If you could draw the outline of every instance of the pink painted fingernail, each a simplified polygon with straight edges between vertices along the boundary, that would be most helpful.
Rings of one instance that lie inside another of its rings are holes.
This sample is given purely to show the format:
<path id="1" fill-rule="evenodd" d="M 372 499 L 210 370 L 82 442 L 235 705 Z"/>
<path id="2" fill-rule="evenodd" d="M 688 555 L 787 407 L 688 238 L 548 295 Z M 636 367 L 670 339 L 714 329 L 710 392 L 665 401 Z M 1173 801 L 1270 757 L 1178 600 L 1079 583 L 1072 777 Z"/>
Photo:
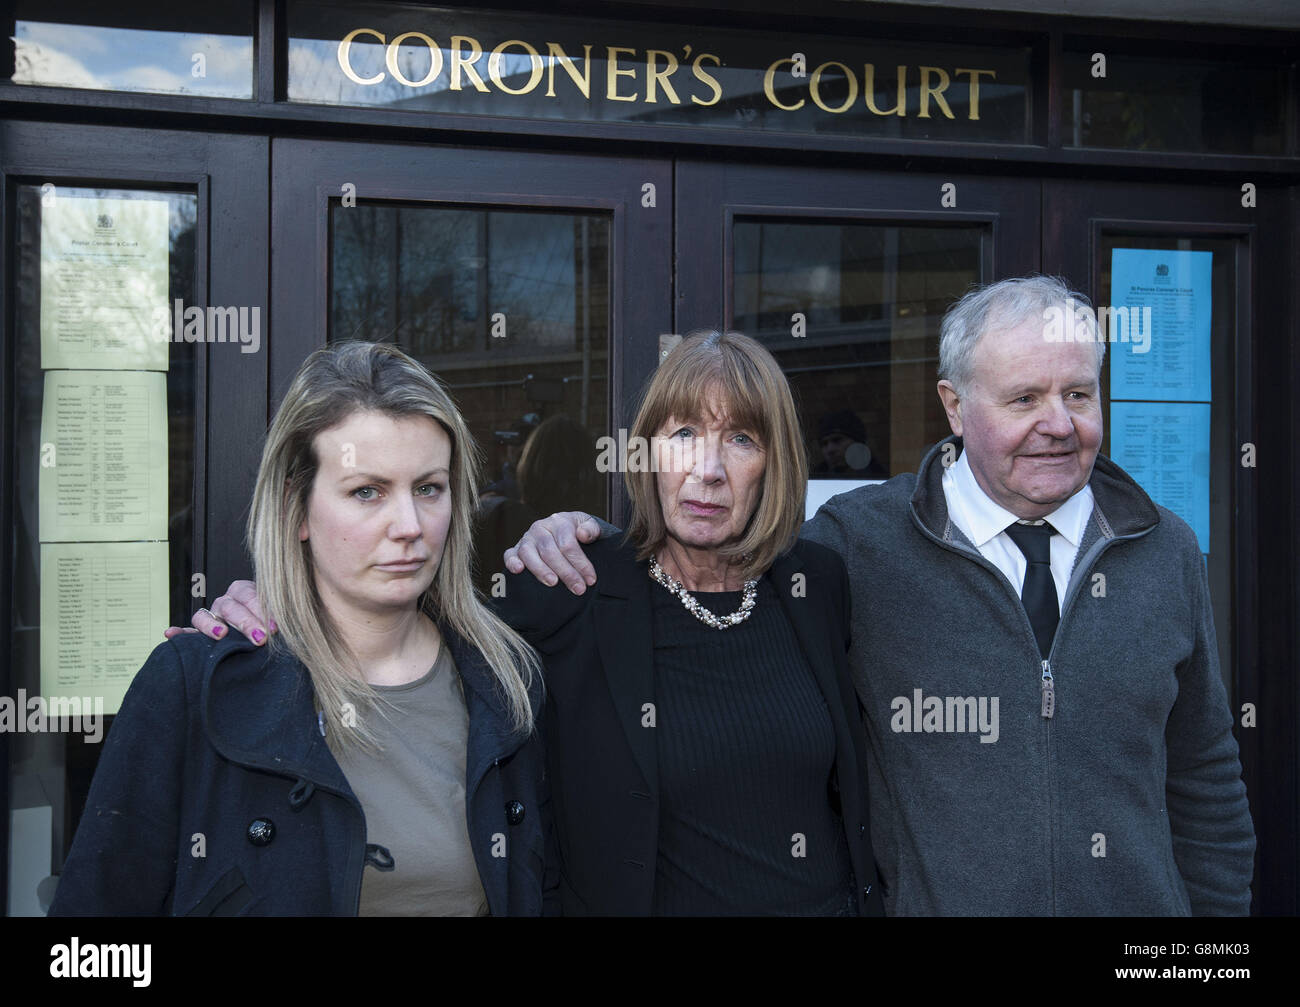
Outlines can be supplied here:
<path id="1" fill-rule="evenodd" d="M 213 632 L 215 636 L 220 637 L 224 634 L 225 630 L 225 626 L 213 626 Z"/>
<path id="2" fill-rule="evenodd" d="M 260 645 L 265 641 L 265 635 L 260 629 L 255 629 L 251 632 L 251 636 L 254 642 Z"/>

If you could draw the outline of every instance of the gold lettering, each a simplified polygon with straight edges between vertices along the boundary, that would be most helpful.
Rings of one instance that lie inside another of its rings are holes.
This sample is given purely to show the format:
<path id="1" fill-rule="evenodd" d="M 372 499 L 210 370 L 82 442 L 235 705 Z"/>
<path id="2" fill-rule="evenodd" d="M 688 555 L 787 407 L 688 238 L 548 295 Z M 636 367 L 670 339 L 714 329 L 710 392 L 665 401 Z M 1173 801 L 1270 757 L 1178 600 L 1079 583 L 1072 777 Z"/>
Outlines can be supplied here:
<path id="1" fill-rule="evenodd" d="M 932 95 L 945 116 L 950 119 L 956 119 L 941 93 L 949 87 L 950 79 L 946 71 L 940 68 L 925 66 L 919 67 L 921 77 L 919 118 L 929 118 L 929 100 Z M 936 74 L 941 82 L 938 87 L 931 86 L 930 81 L 931 74 Z"/>
<path id="2" fill-rule="evenodd" d="M 970 112 L 967 118 L 972 121 L 980 120 L 979 109 L 979 90 L 980 84 L 979 75 L 986 74 L 992 79 L 996 79 L 996 71 L 960 68 L 955 68 L 954 75 L 971 74 L 969 86 L 970 92 Z"/>
<path id="3" fill-rule="evenodd" d="M 791 111 L 797 110 L 805 104 L 805 100 L 801 98 L 794 105 L 787 105 L 780 102 L 777 98 L 773 87 L 775 72 L 780 65 L 787 63 L 793 64 L 793 59 L 784 58 L 776 61 L 769 66 L 764 74 L 764 91 L 769 101 L 775 106 L 784 110 Z"/>
<path id="4" fill-rule="evenodd" d="M 372 35 L 383 45 L 386 41 L 385 36 L 377 30 L 369 28 L 357 28 L 350 32 L 340 41 L 337 51 L 337 58 L 342 71 L 353 82 L 362 85 L 375 85 L 384 79 L 384 74 L 380 72 L 371 77 L 363 78 L 356 74 L 350 64 L 350 50 L 352 42 L 360 35 L 365 34 Z"/>
<path id="5" fill-rule="evenodd" d="M 489 76 L 503 92 L 515 95 L 527 94 L 539 84 L 543 75 L 543 65 L 539 53 L 527 42 L 520 40 L 506 40 L 493 49 L 488 60 L 488 70 Z M 531 68 L 528 84 L 520 89 L 513 89 L 506 85 L 501 75 L 502 54 L 506 48 L 511 46 L 518 46 L 526 50 L 529 57 Z"/>
<path id="6" fill-rule="evenodd" d="M 875 103 L 875 68 L 873 64 L 867 62 L 864 66 L 864 76 L 863 87 L 865 100 L 870 111 L 879 116 L 890 115 L 906 116 L 906 65 L 897 66 L 897 101 L 894 109 L 882 111 Z"/>
<path id="7" fill-rule="evenodd" d="M 462 67 L 470 81 L 479 92 L 490 92 L 488 88 L 472 65 L 482 56 L 482 47 L 476 39 L 466 36 L 451 36 L 450 86 L 451 90 L 462 90 L 461 74 Z M 462 43 L 468 43 L 471 58 L 467 59 L 462 55 Z"/>
<path id="8" fill-rule="evenodd" d="M 557 43 L 548 42 L 548 86 L 546 97 L 555 97 L 554 84 L 554 69 L 557 62 L 573 81 L 585 98 L 590 99 L 591 44 L 584 44 L 584 64 L 583 75 L 579 76 L 574 66 L 574 61 Z"/>
<path id="9" fill-rule="evenodd" d="M 696 78 L 709 86 L 713 93 L 713 97 L 706 101 L 692 94 L 692 102 L 705 107 L 716 104 L 722 98 L 722 89 L 716 78 L 702 69 L 700 65 L 701 61 L 707 58 L 713 60 L 715 66 L 720 66 L 720 58 L 715 55 L 701 52 L 695 59 L 692 66 L 693 73 Z"/>
<path id="10" fill-rule="evenodd" d="M 622 76 L 628 76 L 635 77 L 635 69 L 623 70 L 618 67 L 619 54 L 635 54 L 635 48 L 615 47 L 609 46 L 607 50 L 607 99 L 613 101 L 636 101 L 636 95 L 625 96 L 617 94 L 617 77 Z"/>
<path id="11" fill-rule="evenodd" d="M 412 87 L 422 87 L 432 82 L 441 71 L 443 63 L 442 50 L 429 35 L 416 31 L 410 31 L 395 37 L 388 46 L 386 60 L 388 68 L 393 77 L 405 86 Z M 423 79 L 417 82 L 409 80 L 400 69 L 397 60 L 399 48 L 403 40 L 414 37 L 420 39 L 428 47 L 431 57 L 431 65 L 429 71 Z"/>
<path id="12" fill-rule="evenodd" d="M 661 84 L 670 101 L 674 104 L 681 103 L 668 78 L 678 69 L 679 63 L 675 55 L 669 52 L 658 50 L 648 50 L 646 62 L 647 74 L 647 86 L 646 103 L 657 103 L 657 84 Z M 665 57 L 666 67 L 662 70 L 657 69 L 659 56 Z"/>
<path id="13" fill-rule="evenodd" d="M 834 60 L 822 64 L 815 69 L 809 80 L 809 90 L 814 103 L 820 108 L 828 112 L 839 114 L 846 111 L 855 103 L 858 92 L 858 84 L 855 76 L 847 66 Z M 843 104 L 837 108 L 831 108 L 822 101 L 820 94 L 820 80 L 824 70 L 829 67 L 839 67 L 844 73 L 849 85 L 849 93 Z"/>

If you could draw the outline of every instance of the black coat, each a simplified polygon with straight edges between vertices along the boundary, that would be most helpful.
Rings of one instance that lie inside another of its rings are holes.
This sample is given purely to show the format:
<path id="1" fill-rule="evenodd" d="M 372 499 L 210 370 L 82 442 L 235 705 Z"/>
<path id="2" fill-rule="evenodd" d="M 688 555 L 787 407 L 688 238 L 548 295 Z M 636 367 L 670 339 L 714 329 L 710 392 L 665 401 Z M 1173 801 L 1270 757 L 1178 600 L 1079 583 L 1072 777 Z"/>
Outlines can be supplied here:
<path id="1" fill-rule="evenodd" d="M 659 825 L 657 751 L 654 731 L 642 727 L 643 705 L 654 700 L 651 589 L 658 590 L 632 548 L 610 537 L 586 547 L 598 582 L 580 597 L 561 586 L 547 588 L 527 573 L 508 576 L 498 611 L 541 652 L 547 668 L 546 737 L 556 845 L 550 854 L 559 870 L 559 910 L 565 915 L 648 915 L 652 909 Z M 773 581 L 831 714 L 836 742 L 835 772 L 842 816 L 858 888 L 860 913 L 883 916 L 868 823 L 864 733 L 847 663 L 850 619 L 848 578 L 841 558 L 822 546 L 800 541 L 772 566 Z M 795 597 L 791 589 L 796 574 L 804 574 L 804 597 Z"/>
<path id="2" fill-rule="evenodd" d="M 363 811 L 319 730 L 309 676 L 300 661 L 260 648 L 234 630 L 219 643 L 191 633 L 158 645 L 133 682 L 107 739 L 76 837 L 61 876 L 49 915 L 356 915 L 365 862 L 384 859 L 373 846 L 368 853 Z M 469 718 L 466 776 L 468 832 L 492 915 L 540 915 L 543 902 L 543 865 L 548 819 L 540 742 L 513 735 L 489 668 L 478 651 L 444 628 L 443 635 L 462 677 Z M 494 836 L 505 836 L 505 856 L 493 856 Z"/>

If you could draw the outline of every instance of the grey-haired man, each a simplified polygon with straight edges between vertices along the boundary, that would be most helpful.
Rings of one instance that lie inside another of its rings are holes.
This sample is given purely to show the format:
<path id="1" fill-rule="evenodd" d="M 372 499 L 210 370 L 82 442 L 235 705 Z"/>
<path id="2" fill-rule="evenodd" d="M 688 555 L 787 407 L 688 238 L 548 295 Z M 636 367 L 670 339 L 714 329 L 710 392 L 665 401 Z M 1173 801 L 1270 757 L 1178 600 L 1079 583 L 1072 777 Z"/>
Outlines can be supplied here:
<path id="1" fill-rule="evenodd" d="M 1156 505 L 1126 473 L 1099 453 L 1103 429 L 1099 377 L 1105 343 L 1054 339 L 1048 317 L 1087 300 L 1050 277 L 1005 280 L 968 294 L 944 316 L 938 389 L 954 435 L 931 449 L 917 471 L 831 498 L 801 533 L 841 552 L 851 573 L 854 625 L 853 667 L 868 733 L 873 831 L 888 913 L 895 915 L 1196 915 L 1248 913 L 1255 841 L 1216 646 L 1205 566 L 1193 531 L 1171 511 Z M 611 530 L 585 514 L 559 514 L 537 524 L 506 557 L 507 566 L 582 592 L 595 576 L 579 545 Z"/>

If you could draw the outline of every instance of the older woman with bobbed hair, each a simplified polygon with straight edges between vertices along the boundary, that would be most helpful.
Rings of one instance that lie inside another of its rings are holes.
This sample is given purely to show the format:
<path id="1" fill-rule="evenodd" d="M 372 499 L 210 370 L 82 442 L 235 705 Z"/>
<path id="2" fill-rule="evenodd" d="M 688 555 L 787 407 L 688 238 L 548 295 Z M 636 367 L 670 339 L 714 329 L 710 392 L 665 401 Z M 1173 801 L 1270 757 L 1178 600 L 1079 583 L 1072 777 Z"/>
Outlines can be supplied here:
<path id="1" fill-rule="evenodd" d="M 175 636 L 155 649 L 129 689 L 108 740 L 52 906 L 52 914 L 293 915 L 540 915 L 547 816 L 542 748 L 533 724 L 541 696 L 536 654 L 476 597 L 471 581 L 471 524 L 480 457 L 466 423 L 439 382 L 418 363 L 388 344 L 344 343 L 318 350 L 304 362 L 269 427 L 247 529 L 264 610 L 274 612 L 279 632 L 265 649 L 261 630 Z"/>
<path id="2" fill-rule="evenodd" d="M 512 555 L 498 610 L 543 656 L 547 686 L 545 726 L 555 842 L 546 859 L 558 869 L 558 908 L 566 915 L 883 915 L 869 830 L 863 733 L 846 661 L 850 623 L 848 579 L 842 559 L 824 547 L 795 539 L 803 519 L 807 463 L 790 387 L 772 355 L 746 335 L 715 332 L 692 333 L 673 350 L 651 379 L 632 427 L 627 458 L 610 458 L 609 438 L 599 465 L 623 468 L 634 511 L 627 536 L 590 542 L 585 553 L 597 576 L 594 590 L 578 594 L 543 587 Z M 555 537 L 599 536 L 596 519 L 570 512 L 537 522 L 518 548 L 541 573 L 540 554 L 559 555 Z M 245 629 L 262 624 L 248 585 L 236 583 L 213 611 Z"/>
<path id="3" fill-rule="evenodd" d="M 846 659 L 849 637 L 849 588 L 844 563 L 828 549 L 795 539 L 802 521 L 808 464 L 790 388 L 777 363 L 759 343 L 738 333 L 694 332 L 673 349 L 651 380 L 628 437 L 629 457 L 622 460 L 633 511 L 626 536 L 601 538 L 585 548 L 597 579 L 581 596 L 545 587 L 527 572 L 508 577 L 502 613 L 544 656 L 548 693 L 548 760 L 552 773 L 561 904 L 564 914 L 677 915 L 880 915 L 882 911 L 868 826 L 863 735 Z M 530 535 L 520 547 L 536 551 L 550 534 Z M 559 514 L 550 527 L 564 527 L 570 518 Z"/>

